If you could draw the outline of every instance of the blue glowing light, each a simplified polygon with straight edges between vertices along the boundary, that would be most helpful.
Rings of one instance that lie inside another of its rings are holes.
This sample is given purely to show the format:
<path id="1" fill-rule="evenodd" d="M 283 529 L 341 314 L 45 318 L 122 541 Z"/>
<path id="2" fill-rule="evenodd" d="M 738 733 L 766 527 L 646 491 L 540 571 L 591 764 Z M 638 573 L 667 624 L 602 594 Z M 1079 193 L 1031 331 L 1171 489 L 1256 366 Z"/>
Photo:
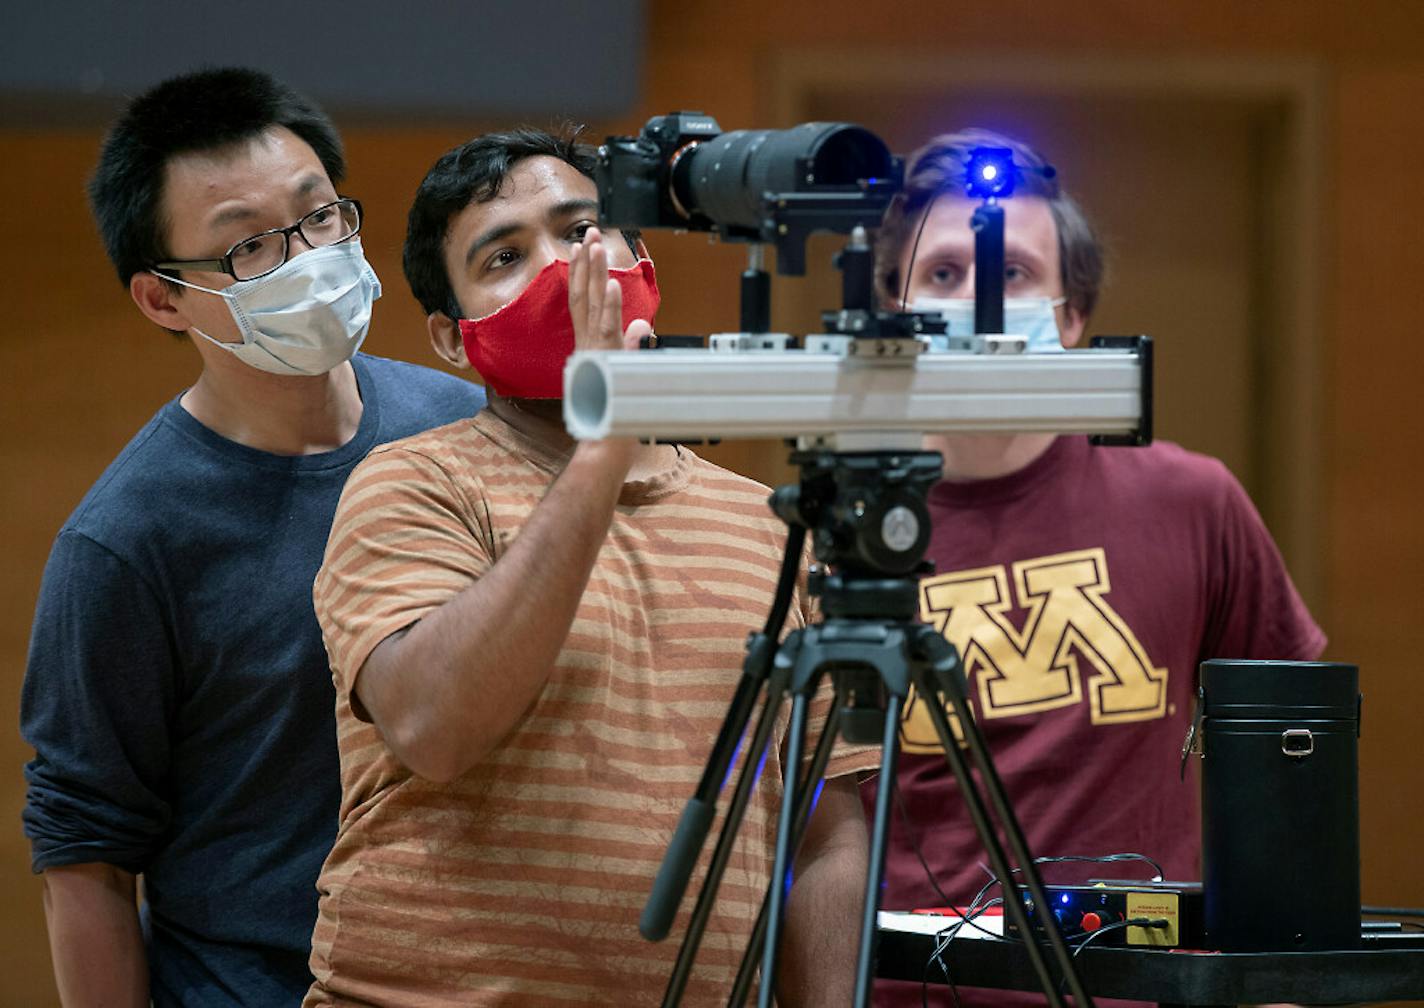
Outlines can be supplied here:
<path id="1" fill-rule="evenodd" d="M 1070 900 L 1070 894 L 1065 893 L 1060 896 L 1060 902 L 1065 905 L 1069 904 Z"/>
<path id="2" fill-rule="evenodd" d="M 966 161 L 965 187 L 969 196 L 984 199 L 1009 196 L 1012 192 L 1016 175 L 1012 149 L 997 147 L 976 147 L 968 153 Z"/>

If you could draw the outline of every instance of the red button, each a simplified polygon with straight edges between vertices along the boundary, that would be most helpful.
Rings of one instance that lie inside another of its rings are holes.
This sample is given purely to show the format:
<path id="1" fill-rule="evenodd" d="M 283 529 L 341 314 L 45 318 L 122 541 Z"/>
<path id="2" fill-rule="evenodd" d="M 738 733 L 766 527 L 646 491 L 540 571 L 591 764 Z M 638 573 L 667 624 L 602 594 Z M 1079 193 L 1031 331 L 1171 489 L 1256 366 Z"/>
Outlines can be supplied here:
<path id="1" fill-rule="evenodd" d="M 1086 931 L 1094 931 L 1098 929 L 1102 926 L 1102 921 L 1099 915 L 1094 912 L 1088 912 L 1083 915 L 1081 923 L 1082 929 Z"/>

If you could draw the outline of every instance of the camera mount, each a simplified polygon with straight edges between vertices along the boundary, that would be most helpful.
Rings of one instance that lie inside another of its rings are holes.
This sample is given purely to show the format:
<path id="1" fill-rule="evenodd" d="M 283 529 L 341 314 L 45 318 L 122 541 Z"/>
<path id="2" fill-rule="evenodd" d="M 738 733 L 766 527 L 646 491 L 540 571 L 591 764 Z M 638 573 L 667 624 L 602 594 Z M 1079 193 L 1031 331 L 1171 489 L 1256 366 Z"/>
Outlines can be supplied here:
<path id="1" fill-rule="evenodd" d="M 795 440 L 800 482 L 775 491 L 770 505 L 790 528 L 778 585 L 764 630 L 750 639 L 741 678 L 695 793 L 685 808 L 639 923 L 645 938 L 661 941 L 669 930 L 713 821 L 716 802 L 764 692 L 737 783 L 662 1004 L 678 1005 L 782 705 L 791 698 L 784 787 L 772 877 L 728 1003 L 743 1005 L 760 966 L 759 1006 L 771 1008 L 790 863 L 807 825 L 836 737 L 881 745 L 881 780 L 894 781 L 901 719 L 911 689 L 941 702 L 925 705 L 996 876 L 1014 875 L 994 822 L 1002 829 L 1041 922 L 1032 929 L 1022 900 L 1006 901 L 1006 912 L 1023 935 L 1045 934 L 1060 977 L 1077 1004 L 1091 1006 L 1045 898 L 1040 877 L 969 706 L 963 669 L 953 645 L 918 618 L 918 577 L 925 574 L 930 525 L 926 494 L 942 473 L 942 457 L 920 449 L 925 433 L 1087 432 L 1102 444 L 1144 444 L 1151 440 L 1152 352 L 1147 337 L 1095 337 L 1092 350 L 1026 355 L 1024 338 L 1003 334 L 1003 209 L 997 202 L 1013 183 L 1012 155 L 974 176 L 992 189 L 975 215 L 977 300 L 975 334 L 964 347 L 930 354 L 928 334 L 945 330 L 936 313 L 886 312 L 876 306 L 872 253 L 864 230 L 877 224 L 900 181 L 902 166 L 871 133 L 846 124 L 805 124 L 790 130 L 721 134 L 714 119 L 694 112 L 651 119 L 639 137 L 610 137 L 599 153 L 600 223 L 623 228 L 665 227 L 709 231 L 754 244 L 742 285 L 742 332 L 712 337 L 712 349 L 575 353 L 565 367 L 564 418 L 571 435 L 580 439 L 628 436 L 674 440 L 767 436 Z M 805 236 L 823 229 L 852 235 L 840 258 L 843 307 L 823 313 L 826 332 L 805 338 L 803 351 L 768 333 L 767 281 L 757 243 L 776 244 L 779 273 L 803 273 Z M 853 1002 L 860 1008 L 870 1003 L 892 786 L 877 793 Z M 810 592 L 821 600 L 822 621 L 782 636 L 807 535 L 825 571 L 812 577 Z M 835 696 L 821 736 L 805 760 L 810 699 L 827 676 Z M 1051 1006 L 1064 1004 L 1040 944 L 1030 938 L 1026 949 Z"/>

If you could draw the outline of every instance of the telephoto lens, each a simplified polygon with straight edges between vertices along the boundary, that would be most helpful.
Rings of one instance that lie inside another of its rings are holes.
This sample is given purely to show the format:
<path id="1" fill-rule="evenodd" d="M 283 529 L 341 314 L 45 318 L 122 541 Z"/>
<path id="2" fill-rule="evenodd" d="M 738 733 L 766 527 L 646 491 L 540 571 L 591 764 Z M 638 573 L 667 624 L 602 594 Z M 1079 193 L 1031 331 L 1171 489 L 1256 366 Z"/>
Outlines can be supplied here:
<path id="1" fill-rule="evenodd" d="M 685 148 L 673 163 L 671 186 L 674 203 L 686 217 L 705 217 L 725 228 L 757 230 L 762 227 L 762 200 L 765 193 L 856 191 L 864 181 L 886 179 L 894 173 L 893 158 L 882 139 L 862 127 L 844 123 L 807 123 L 785 130 L 737 130 Z"/>

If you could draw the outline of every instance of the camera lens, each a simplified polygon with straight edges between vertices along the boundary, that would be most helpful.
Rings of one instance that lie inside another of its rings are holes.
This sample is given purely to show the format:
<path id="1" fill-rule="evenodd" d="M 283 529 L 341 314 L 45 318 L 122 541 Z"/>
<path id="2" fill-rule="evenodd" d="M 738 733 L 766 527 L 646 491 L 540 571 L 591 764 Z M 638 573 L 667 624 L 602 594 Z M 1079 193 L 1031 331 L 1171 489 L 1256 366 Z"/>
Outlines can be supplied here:
<path id="1" fill-rule="evenodd" d="M 723 227 L 762 228 L 762 197 L 765 192 L 849 191 L 859 189 L 863 180 L 886 177 L 892 170 L 892 157 L 881 139 L 862 127 L 841 123 L 806 123 L 787 130 L 746 130 L 727 132 L 685 151 L 673 169 L 672 188 L 677 203 L 690 215 L 701 215 Z"/>

